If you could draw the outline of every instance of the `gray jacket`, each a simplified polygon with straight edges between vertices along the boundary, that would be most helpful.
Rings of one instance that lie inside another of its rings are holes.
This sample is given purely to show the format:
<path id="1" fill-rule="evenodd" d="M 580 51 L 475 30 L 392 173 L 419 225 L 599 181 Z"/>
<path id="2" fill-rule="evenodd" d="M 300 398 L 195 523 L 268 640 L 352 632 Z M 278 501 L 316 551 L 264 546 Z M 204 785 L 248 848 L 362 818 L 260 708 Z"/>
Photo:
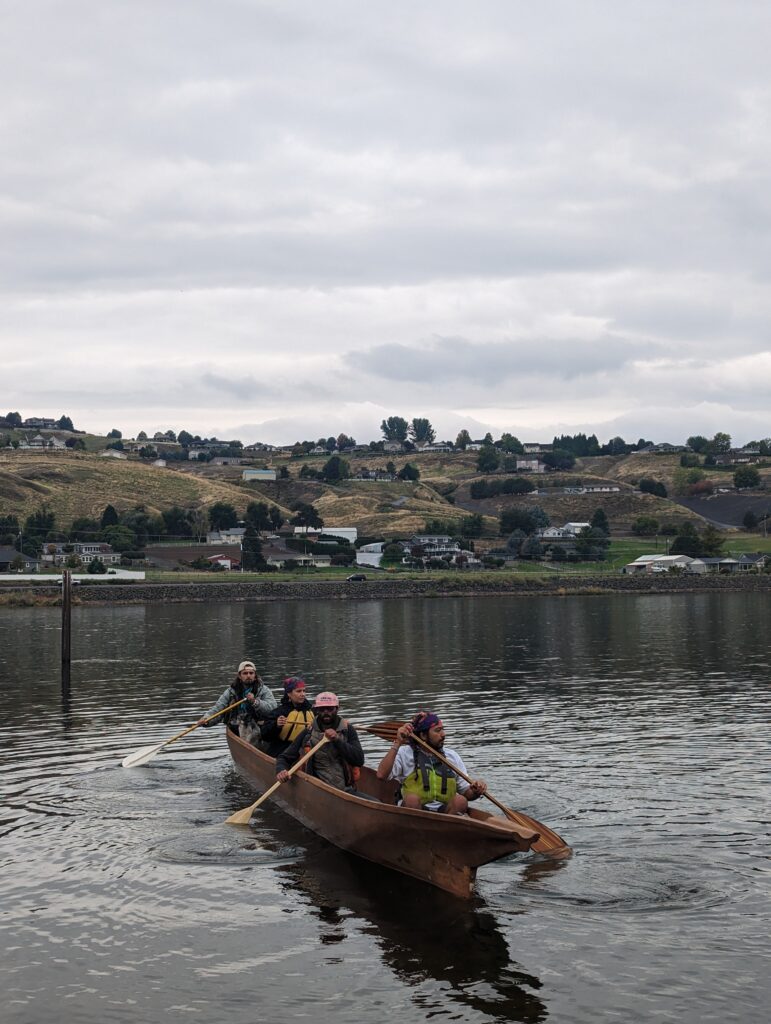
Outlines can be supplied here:
<path id="1" fill-rule="evenodd" d="M 256 683 L 254 691 L 256 699 L 255 704 L 246 702 L 228 714 L 208 724 L 214 725 L 226 720 L 230 720 L 232 715 L 247 721 L 263 719 L 272 709 L 277 708 L 277 701 L 271 690 L 261 681 Z M 215 704 L 202 716 L 208 718 L 216 714 L 243 697 L 232 684 L 221 695 Z"/>

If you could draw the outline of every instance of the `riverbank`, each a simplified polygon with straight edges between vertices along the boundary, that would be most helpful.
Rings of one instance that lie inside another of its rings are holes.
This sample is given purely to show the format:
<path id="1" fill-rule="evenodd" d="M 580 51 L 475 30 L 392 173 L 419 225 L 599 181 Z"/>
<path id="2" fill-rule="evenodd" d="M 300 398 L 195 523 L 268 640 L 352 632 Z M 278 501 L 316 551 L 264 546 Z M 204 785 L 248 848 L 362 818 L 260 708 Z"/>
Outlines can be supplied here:
<path id="1" fill-rule="evenodd" d="M 640 593 L 661 594 L 719 592 L 771 592 L 771 574 L 748 573 L 740 575 L 654 575 L 538 576 L 530 575 L 482 578 L 472 575 L 462 577 L 421 579 L 378 578 L 364 581 L 309 580 L 244 582 L 226 581 L 191 583 L 104 583 L 79 585 L 74 595 L 74 602 L 82 604 L 120 604 L 214 602 L 260 602 L 306 600 L 381 600 L 385 599 L 515 595 L 528 596 L 553 596 Z M 30 586 L 6 584 L 0 590 L 0 606 L 28 606 L 57 604 L 59 587 L 37 584 Z"/>

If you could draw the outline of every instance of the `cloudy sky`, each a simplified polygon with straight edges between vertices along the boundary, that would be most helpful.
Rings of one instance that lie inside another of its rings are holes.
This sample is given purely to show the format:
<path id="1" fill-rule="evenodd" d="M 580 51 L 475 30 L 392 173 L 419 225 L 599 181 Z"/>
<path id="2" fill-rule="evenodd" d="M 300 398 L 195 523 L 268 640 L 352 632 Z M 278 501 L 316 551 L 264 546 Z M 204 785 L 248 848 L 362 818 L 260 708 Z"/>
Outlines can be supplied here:
<path id="1" fill-rule="evenodd" d="M 771 60 L 771 5 L 751 0 L 557 2 L 419 0 L 207 0 L 7 0 L 0 43 L 0 406 L 26 416 L 67 414 L 85 430 L 173 430 L 278 443 L 346 432 L 363 441 L 376 438 L 384 415 L 429 416 L 440 437 L 509 430 L 524 440 L 547 440 L 560 431 L 673 441 L 726 429 L 738 443 L 771 435 Z"/>

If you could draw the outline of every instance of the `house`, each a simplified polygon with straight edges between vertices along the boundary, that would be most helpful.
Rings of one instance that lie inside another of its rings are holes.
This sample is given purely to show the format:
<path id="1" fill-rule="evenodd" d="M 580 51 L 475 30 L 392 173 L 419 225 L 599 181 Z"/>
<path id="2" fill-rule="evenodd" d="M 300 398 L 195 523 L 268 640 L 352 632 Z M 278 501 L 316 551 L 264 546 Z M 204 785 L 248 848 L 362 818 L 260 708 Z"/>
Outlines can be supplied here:
<path id="1" fill-rule="evenodd" d="M 403 451 L 403 446 L 401 442 L 393 441 L 385 441 L 383 444 L 383 452 L 394 453 Z"/>
<path id="2" fill-rule="evenodd" d="M 212 567 L 217 566 L 229 571 L 240 567 L 240 560 L 234 556 L 229 556 L 221 554 L 207 555 L 205 559 Z"/>
<path id="3" fill-rule="evenodd" d="M 18 557 L 23 560 L 23 567 L 19 570 L 27 573 L 36 571 L 39 563 L 36 559 L 20 552 L 10 546 L 0 545 L 0 573 L 7 573 L 12 571 L 11 566 Z"/>
<path id="4" fill-rule="evenodd" d="M 280 569 L 289 561 L 304 567 L 310 567 L 325 568 L 331 566 L 331 555 L 307 554 L 278 545 L 274 546 L 263 546 L 262 553 L 267 563 Z"/>
<path id="5" fill-rule="evenodd" d="M 551 526 L 536 530 L 536 536 L 543 540 L 573 539 L 573 535 L 568 533 L 562 528 Z"/>
<path id="6" fill-rule="evenodd" d="M 231 456 L 215 456 L 211 461 L 212 465 L 226 466 L 227 465 L 241 465 L 243 460 L 239 457 Z"/>
<path id="7" fill-rule="evenodd" d="M 623 567 L 622 572 L 627 574 L 665 572 L 674 569 L 686 570 L 695 559 L 685 555 L 643 555 Z"/>
<path id="8" fill-rule="evenodd" d="M 563 525 L 563 529 L 564 533 L 570 536 L 577 536 L 582 530 L 591 528 L 591 524 L 587 522 L 569 522 Z"/>
<path id="9" fill-rule="evenodd" d="M 252 468 L 242 470 L 242 481 L 247 482 L 254 481 L 275 482 L 277 478 L 276 469 L 260 468 L 261 469 Z"/>
<path id="10" fill-rule="evenodd" d="M 738 560 L 728 557 L 702 557 L 704 558 L 694 558 L 688 567 L 688 572 L 699 573 L 730 572 L 738 571 Z"/>
<path id="11" fill-rule="evenodd" d="M 525 455 L 536 454 L 540 454 L 550 452 L 554 449 L 552 444 L 533 443 L 523 443 L 523 451 Z"/>
<path id="12" fill-rule="evenodd" d="M 422 453 L 441 452 L 454 452 L 454 446 L 448 442 L 435 442 L 433 443 L 428 443 L 418 447 L 417 451 Z"/>
<path id="13" fill-rule="evenodd" d="M 124 451 L 113 449 L 107 449 L 99 453 L 100 457 L 124 460 L 128 459 L 128 454 Z"/>
<path id="14" fill-rule="evenodd" d="M 529 472 L 542 473 L 546 471 L 546 466 L 537 459 L 523 459 L 517 458 L 516 463 L 516 472 Z"/>
<path id="15" fill-rule="evenodd" d="M 755 570 L 754 571 L 762 572 L 769 560 L 769 556 L 762 553 L 745 553 L 738 559 L 737 570 L 743 572 Z"/>
<path id="16" fill-rule="evenodd" d="M 165 468 L 167 465 L 166 459 L 159 458 L 153 461 L 152 465 L 161 468 Z"/>
<path id="17" fill-rule="evenodd" d="M 356 542 L 358 535 L 358 530 L 354 527 L 349 528 L 341 527 L 324 526 L 321 530 L 311 527 L 294 527 L 294 536 L 307 536 L 308 539 L 317 538 L 322 534 L 325 536 L 337 538 L 347 541 L 352 545 Z"/>
<path id="18" fill-rule="evenodd" d="M 108 566 L 120 564 L 121 554 L 115 551 L 108 543 L 93 541 L 91 542 L 75 542 L 71 544 L 53 543 L 44 544 L 40 558 L 41 563 L 56 566 L 63 564 L 70 555 L 77 556 L 85 566 L 95 559 Z"/>
<path id="19" fill-rule="evenodd" d="M 243 448 L 243 453 L 246 455 L 252 455 L 258 453 L 272 452 L 276 450 L 276 446 L 265 443 L 256 442 Z"/>
<path id="20" fill-rule="evenodd" d="M 587 485 L 579 490 L 584 493 L 615 493 L 620 492 L 620 487 L 616 485 L 598 484 L 594 485 Z"/>
<path id="21" fill-rule="evenodd" d="M 56 420 L 47 418 L 31 417 L 22 421 L 22 427 L 30 429 L 56 429 Z"/>
<path id="22" fill-rule="evenodd" d="M 206 544 L 220 544 L 241 545 L 246 529 L 242 527 L 209 531 L 206 536 Z"/>

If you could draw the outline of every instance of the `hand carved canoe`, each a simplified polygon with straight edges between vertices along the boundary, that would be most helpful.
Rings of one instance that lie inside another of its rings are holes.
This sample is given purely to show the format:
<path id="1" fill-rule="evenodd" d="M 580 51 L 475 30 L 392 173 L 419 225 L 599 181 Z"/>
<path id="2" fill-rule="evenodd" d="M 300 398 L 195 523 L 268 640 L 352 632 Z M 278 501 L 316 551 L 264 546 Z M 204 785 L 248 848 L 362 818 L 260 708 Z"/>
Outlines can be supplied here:
<path id="1" fill-rule="evenodd" d="M 276 791 L 271 801 L 305 826 L 336 846 L 370 861 L 424 881 L 462 898 L 471 898 L 478 867 L 516 852 L 528 852 L 540 836 L 536 831 L 520 826 L 503 817 L 472 808 L 469 815 L 453 816 L 395 806 L 396 783 L 379 780 L 373 770 L 364 766 L 357 784 L 359 795 L 341 791 L 301 771 Z M 233 760 L 256 790 L 263 792 L 275 782 L 275 761 L 227 729 L 227 740 Z"/>

